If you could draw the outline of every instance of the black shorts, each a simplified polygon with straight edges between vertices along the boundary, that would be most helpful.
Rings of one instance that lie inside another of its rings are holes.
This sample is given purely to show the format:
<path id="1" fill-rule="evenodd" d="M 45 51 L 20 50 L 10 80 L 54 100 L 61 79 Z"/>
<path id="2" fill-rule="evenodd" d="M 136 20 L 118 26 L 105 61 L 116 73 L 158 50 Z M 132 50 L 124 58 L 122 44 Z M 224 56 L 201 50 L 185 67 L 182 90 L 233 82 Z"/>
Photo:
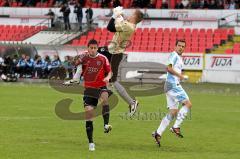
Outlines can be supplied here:
<path id="1" fill-rule="evenodd" d="M 107 87 L 105 86 L 98 89 L 96 88 L 86 88 L 84 91 L 83 102 L 84 100 L 84 107 L 87 106 L 91 106 L 96 107 L 98 103 L 98 100 L 102 92 L 108 92 L 108 96 L 110 97 L 111 96 L 113 92 L 111 90 L 107 89 Z"/>
<path id="2" fill-rule="evenodd" d="M 114 82 L 117 81 L 118 71 L 120 63 L 123 57 L 123 53 L 119 53 L 121 54 L 112 54 L 111 58 L 111 62 L 109 63 L 111 63 L 111 67 L 112 71 L 113 74 L 110 82 Z"/>
<path id="3" fill-rule="evenodd" d="M 123 57 L 123 53 L 115 54 L 108 53 L 110 52 L 107 49 L 107 47 L 102 47 L 100 48 L 99 49 L 99 53 L 105 56 L 109 61 L 111 65 L 112 72 L 113 74 L 111 79 L 110 82 L 114 82 L 117 81 L 118 71 L 120 63 L 121 62 Z"/>

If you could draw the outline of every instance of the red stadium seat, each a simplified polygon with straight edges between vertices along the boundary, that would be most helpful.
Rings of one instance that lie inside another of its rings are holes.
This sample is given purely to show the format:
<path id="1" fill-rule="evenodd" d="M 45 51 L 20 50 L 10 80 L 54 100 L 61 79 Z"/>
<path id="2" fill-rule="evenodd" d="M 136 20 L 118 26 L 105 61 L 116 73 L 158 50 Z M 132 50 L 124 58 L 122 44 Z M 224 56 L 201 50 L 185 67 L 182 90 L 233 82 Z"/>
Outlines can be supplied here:
<path id="1" fill-rule="evenodd" d="M 234 28 L 232 28 L 228 30 L 228 34 L 232 36 L 235 34 Z"/>
<path id="2" fill-rule="evenodd" d="M 220 45 L 223 40 L 227 40 L 230 33 L 230 29 L 194 29 L 186 28 L 185 30 L 182 28 L 176 29 L 178 28 L 137 28 L 134 34 L 131 38 L 132 46 L 128 50 L 136 51 L 151 52 L 166 52 L 171 51 L 175 47 L 175 43 L 177 39 L 185 39 L 186 43 L 186 52 L 197 52 L 204 53 L 208 49 L 212 49 L 216 45 Z M 87 35 L 87 38 L 93 37 L 99 41 L 103 44 L 112 39 L 114 33 L 109 32 L 106 28 L 103 29 L 97 28 L 95 32 L 90 31 Z M 4 30 L 0 26 L 0 30 L 2 30 L 8 34 L 9 32 L 8 27 L 4 27 Z M 74 44 L 77 42 L 71 42 Z"/>
<path id="3" fill-rule="evenodd" d="M 41 28 L 41 26 L 39 30 L 35 30 L 35 26 L 24 26 L 24 27 L 21 25 L 0 25 L 0 31 L 1 31 L 3 35 L 0 37 L 2 37 L 1 40 L 8 41 L 22 41 L 27 38 L 35 34 L 44 29 L 46 28 Z"/>
<path id="4" fill-rule="evenodd" d="M 226 49 L 225 52 L 227 54 L 232 54 L 232 49 Z"/>

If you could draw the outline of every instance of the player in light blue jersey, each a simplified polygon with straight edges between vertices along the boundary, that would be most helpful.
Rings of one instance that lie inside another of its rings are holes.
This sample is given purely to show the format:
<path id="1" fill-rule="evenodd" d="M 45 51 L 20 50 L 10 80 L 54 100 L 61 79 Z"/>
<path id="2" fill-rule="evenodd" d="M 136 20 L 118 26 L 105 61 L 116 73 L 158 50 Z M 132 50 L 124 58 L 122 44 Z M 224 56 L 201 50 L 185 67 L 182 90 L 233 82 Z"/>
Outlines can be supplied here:
<path id="1" fill-rule="evenodd" d="M 182 73 L 183 62 L 181 56 L 184 51 L 186 44 L 187 43 L 183 40 L 177 40 L 176 43 L 175 51 L 170 54 L 167 65 L 167 77 L 164 88 L 165 90 L 167 101 L 167 106 L 169 110 L 169 112 L 162 120 L 158 129 L 152 134 L 155 139 L 157 144 L 160 146 L 160 140 L 163 133 L 167 127 L 174 118 L 176 118 L 175 122 L 172 128 L 170 128 L 171 132 L 175 133 L 178 137 L 183 138 L 183 136 L 180 131 L 180 127 L 183 121 L 186 117 L 192 106 L 192 105 L 187 94 L 180 84 L 180 81 L 184 79 L 184 77 Z M 179 104 L 183 104 L 180 110 L 179 109 Z"/>

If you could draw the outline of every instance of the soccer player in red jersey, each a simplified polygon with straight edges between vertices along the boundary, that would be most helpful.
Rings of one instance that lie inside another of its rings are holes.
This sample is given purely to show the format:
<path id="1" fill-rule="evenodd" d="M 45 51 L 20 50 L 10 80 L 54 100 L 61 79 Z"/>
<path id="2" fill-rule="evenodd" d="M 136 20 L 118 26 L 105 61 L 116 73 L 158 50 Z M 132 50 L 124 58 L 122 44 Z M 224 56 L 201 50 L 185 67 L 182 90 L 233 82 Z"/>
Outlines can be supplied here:
<path id="1" fill-rule="evenodd" d="M 109 125 L 109 121 L 110 111 L 108 102 L 108 98 L 111 93 L 111 91 L 107 89 L 107 86 L 112 75 L 111 67 L 109 62 L 107 58 L 97 52 L 98 48 L 98 44 L 96 40 L 93 39 L 88 42 L 88 52 L 85 53 L 80 55 L 79 56 L 77 60 L 77 65 L 82 65 L 82 75 L 84 79 L 84 83 L 83 83 L 85 88 L 84 92 L 84 96 L 83 98 L 85 111 L 86 117 L 85 115 L 86 121 L 86 129 L 87 135 L 89 142 L 89 148 L 90 152 L 95 150 L 95 145 L 93 141 L 93 127 L 94 109 L 97 105 L 98 103 L 98 99 L 101 99 L 103 104 L 102 113 L 104 121 L 104 132 L 107 133 L 111 130 L 111 125 Z"/>

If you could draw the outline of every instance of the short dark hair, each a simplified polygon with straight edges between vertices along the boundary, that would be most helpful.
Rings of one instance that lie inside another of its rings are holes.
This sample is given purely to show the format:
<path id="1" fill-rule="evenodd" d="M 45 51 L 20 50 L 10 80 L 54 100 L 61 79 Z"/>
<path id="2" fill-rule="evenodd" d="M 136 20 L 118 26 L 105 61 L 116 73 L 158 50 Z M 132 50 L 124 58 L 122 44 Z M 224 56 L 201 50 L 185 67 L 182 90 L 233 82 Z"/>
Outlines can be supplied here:
<path id="1" fill-rule="evenodd" d="M 94 39 L 92 39 L 90 40 L 89 41 L 87 46 L 89 47 L 92 43 L 94 45 L 98 45 L 98 42 Z"/>
<path id="2" fill-rule="evenodd" d="M 144 14 L 138 9 L 134 12 L 136 12 L 137 18 L 136 22 L 138 23 L 142 21 L 144 16 Z"/>
<path id="3" fill-rule="evenodd" d="M 181 42 L 185 43 L 186 46 L 186 41 L 183 39 L 180 39 L 176 40 L 175 46 L 176 44 L 176 47 L 178 43 Z"/>

